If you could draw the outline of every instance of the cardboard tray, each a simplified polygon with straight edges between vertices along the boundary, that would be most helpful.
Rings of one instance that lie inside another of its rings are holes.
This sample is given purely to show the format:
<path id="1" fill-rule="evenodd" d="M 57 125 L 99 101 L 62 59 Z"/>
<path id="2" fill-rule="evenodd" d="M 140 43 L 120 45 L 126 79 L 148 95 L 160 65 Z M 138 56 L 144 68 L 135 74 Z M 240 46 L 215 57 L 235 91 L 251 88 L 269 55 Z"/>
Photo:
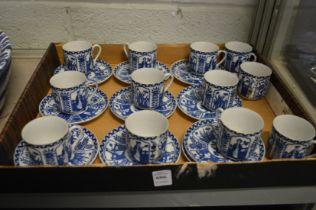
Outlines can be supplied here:
<path id="1" fill-rule="evenodd" d="M 308 186 L 316 184 L 316 180 L 313 176 L 316 171 L 316 159 L 288 160 L 270 160 L 266 158 L 261 162 L 215 163 L 210 162 L 205 164 L 188 162 L 182 153 L 178 162 L 174 164 L 153 165 L 126 167 L 105 167 L 97 157 L 92 166 L 73 167 L 63 166 L 53 167 L 49 166 L 17 167 L 13 166 L 13 157 L 14 149 L 21 139 L 21 130 L 26 123 L 38 116 L 38 105 L 42 99 L 50 90 L 49 80 L 53 73 L 53 70 L 63 62 L 63 55 L 60 43 L 51 43 L 32 76 L 0 135 L 0 175 L 1 185 L 0 192 L 84 192 L 129 191 L 168 190 L 181 190 L 227 188 L 239 188 L 279 186 Z M 113 115 L 108 108 L 101 116 L 94 120 L 82 125 L 92 130 L 99 141 L 110 131 L 124 122 Z M 175 61 L 188 57 L 189 53 L 189 44 L 159 44 L 158 49 L 158 60 L 170 66 Z M 257 112 L 263 117 L 265 124 L 262 136 L 266 142 L 272 126 L 274 115 L 265 98 L 257 101 L 243 101 L 243 105 Z M 183 136 L 186 130 L 195 120 L 186 116 L 178 108 L 169 119 L 171 132 L 175 134 L 181 145 Z M 110 63 L 113 67 L 126 59 L 122 45 L 116 44 L 101 45 L 103 50 L 100 58 Z M 172 186 L 154 187 L 152 172 L 161 170 L 170 170 L 172 174 Z M 117 91 L 127 85 L 112 77 L 99 87 L 110 97 Z M 169 90 L 175 97 L 187 85 L 175 80 Z"/>

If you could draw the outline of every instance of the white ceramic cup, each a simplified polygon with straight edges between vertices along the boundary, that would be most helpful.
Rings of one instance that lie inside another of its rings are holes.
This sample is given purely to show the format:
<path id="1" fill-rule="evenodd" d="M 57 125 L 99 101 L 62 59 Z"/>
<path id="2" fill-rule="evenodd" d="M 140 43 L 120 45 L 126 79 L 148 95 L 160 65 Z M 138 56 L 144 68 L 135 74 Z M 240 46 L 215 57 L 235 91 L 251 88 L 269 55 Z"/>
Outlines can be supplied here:
<path id="1" fill-rule="evenodd" d="M 167 134 L 169 123 L 166 117 L 159 113 L 155 111 L 149 110 L 142 110 L 134 113 L 127 117 L 125 121 L 125 125 L 127 130 L 126 135 L 128 147 L 128 153 L 131 159 L 132 159 L 138 163 L 142 164 L 155 163 L 160 157 L 162 152 L 165 148 L 167 139 Z"/>
<path id="2" fill-rule="evenodd" d="M 293 115 L 278 115 L 273 121 L 273 125 L 269 140 L 269 147 L 268 151 L 271 158 L 302 158 L 308 156 L 312 150 L 313 146 L 316 142 L 315 137 L 315 129 L 311 123 L 304 119 L 300 117 Z"/>
<path id="3" fill-rule="evenodd" d="M 245 62 L 240 65 L 239 74 L 239 78 L 238 91 L 241 96 L 249 100 L 257 100 L 261 98 L 266 95 L 270 82 L 270 77 L 272 73 L 272 70 L 267 66 L 263 64 L 256 62 Z"/>
<path id="4" fill-rule="evenodd" d="M 125 44 L 123 49 L 129 61 L 129 72 L 131 73 L 137 69 L 144 68 L 155 68 L 156 66 L 157 49 L 157 45 L 155 43 L 147 41 L 136 41 L 138 42 L 129 43 Z"/>
<path id="5" fill-rule="evenodd" d="M 34 161 L 33 162 L 39 165 L 64 165 L 68 163 L 71 153 L 69 144 L 69 140 L 71 137 L 71 131 L 76 128 L 81 132 L 80 137 L 81 139 L 83 136 L 83 131 L 81 127 L 76 125 L 71 127 L 69 125 L 64 119 L 54 116 L 46 116 L 34 119 L 25 125 L 23 129 L 21 134 L 22 138 L 26 143 L 30 158 Z"/>
<path id="6" fill-rule="evenodd" d="M 238 77 L 235 73 L 230 72 L 222 70 L 213 70 L 205 73 L 204 76 L 204 88 L 203 95 L 202 104 L 205 108 L 209 110 L 214 111 L 219 108 L 225 109 L 231 106 L 236 96 L 237 91 Z"/>
<path id="7" fill-rule="evenodd" d="M 264 121 L 261 116 L 257 113 L 249 109 L 241 107 L 234 107 L 224 110 L 220 110 L 219 125 L 217 129 L 218 131 L 217 145 L 220 152 L 226 157 L 232 160 L 237 161 L 242 161 L 247 160 L 249 156 L 255 152 L 255 149 L 259 141 L 261 141 L 261 137 L 262 130 L 264 126 Z"/>
<path id="8" fill-rule="evenodd" d="M 82 112 L 86 109 L 87 104 L 91 103 L 91 99 L 93 95 L 97 92 L 98 86 L 96 82 L 92 83 L 95 85 L 95 89 L 91 92 L 88 91 L 88 86 L 91 85 L 91 82 L 88 82 L 84 73 L 77 71 L 64 71 L 54 75 L 50 80 L 50 84 L 52 87 L 52 95 L 58 106 L 58 111 L 68 114 L 76 114 Z"/>
<path id="9" fill-rule="evenodd" d="M 87 41 L 83 41 L 77 40 L 79 41 L 71 41 L 64 44 L 62 48 L 64 53 L 65 67 L 69 70 L 74 70 L 82 72 L 86 74 L 86 76 L 89 72 L 94 70 L 94 66 L 101 53 L 102 49 L 101 45 L 96 44 L 92 45 L 93 44 Z M 98 50 L 97 54 L 93 60 L 93 58 L 92 53 L 96 47 Z"/>
<path id="10" fill-rule="evenodd" d="M 162 102 L 163 98 L 164 92 L 168 90 L 172 83 L 174 78 L 172 74 L 169 73 L 165 74 L 161 71 L 157 69 L 153 68 L 143 68 L 135 71 L 131 74 L 131 78 L 132 82 L 131 81 L 132 91 L 132 100 L 135 107 L 142 109 L 154 109 L 160 106 Z M 164 87 L 164 81 L 170 77 L 169 83 Z"/>

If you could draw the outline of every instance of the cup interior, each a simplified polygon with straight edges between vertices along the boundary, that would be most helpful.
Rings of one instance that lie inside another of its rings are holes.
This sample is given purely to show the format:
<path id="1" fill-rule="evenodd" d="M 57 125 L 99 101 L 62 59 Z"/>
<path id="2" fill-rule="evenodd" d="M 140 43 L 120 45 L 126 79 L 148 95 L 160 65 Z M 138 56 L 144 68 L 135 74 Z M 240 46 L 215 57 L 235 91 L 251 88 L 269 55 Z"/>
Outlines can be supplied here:
<path id="1" fill-rule="evenodd" d="M 131 75 L 132 80 L 138 83 L 143 84 L 156 84 L 161 82 L 164 81 L 164 73 L 161 71 L 157 69 L 153 68 L 141 68 L 143 69 L 139 69 L 133 72 Z"/>
<path id="2" fill-rule="evenodd" d="M 72 88 L 78 86 L 86 81 L 86 77 L 84 73 L 77 71 L 63 71 L 65 72 L 61 72 L 55 75 L 50 79 L 50 83 L 52 87 L 63 89 L 68 88 Z"/>
<path id="3" fill-rule="evenodd" d="M 59 140 L 65 136 L 67 134 L 68 130 L 68 124 L 64 119 L 54 116 L 43 116 L 45 117 L 37 118 L 35 119 L 26 124 L 22 130 L 22 139 L 26 141 L 28 143 L 34 145 L 45 145 L 53 143 Z"/>
<path id="4" fill-rule="evenodd" d="M 77 40 L 79 41 L 73 41 L 67 42 L 67 43 L 63 45 L 63 50 L 68 51 L 75 52 L 80 51 L 84 51 L 92 47 L 92 44 L 89 42 L 85 41 L 81 41 Z"/>
<path id="5" fill-rule="evenodd" d="M 258 77 L 266 77 L 271 75 L 272 74 L 272 70 L 267 66 L 263 64 L 256 62 L 243 62 L 240 66 L 241 69 L 245 72 L 251 75 Z"/>
<path id="6" fill-rule="evenodd" d="M 226 43 L 225 44 L 225 48 L 232 51 L 244 53 L 247 53 L 252 51 L 252 46 L 250 44 L 242 42 L 236 41 L 231 41 Z"/>
<path id="7" fill-rule="evenodd" d="M 315 129 L 311 123 L 304 119 L 300 117 L 293 115 L 278 115 L 273 121 L 273 127 L 282 135 L 290 139 L 298 141 L 307 141 L 312 140 L 315 136 Z"/>
<path id="8" fill-rule="evenodd" d="M 204 52 L 208 53 L 206 52 L 215 52 L 219 50 L 219 47 L 216 45 L 210 42 L 195 42 L 190 45 L 191 49 L 198 51 Z"/>
<path id="9" fill-rule="evenodd" d="M 156 44 L 152 42 L 144 41 L 137 41 L 139 42 L 134 42 L 130 44 L 129 44 L 128 48 L 132 50 L 138 52 L 150 52 L 156 50 L 157 48 Z"/>
<path id="10" fill-rule="evenodd" d="M 209 71 L 204 74 L 204 78 L 207 82 L 217 86 L 221 86 L 226 87 L 235 86 L 237 85 L 239 80 L 237 75 L 234 73 L 229 72 L 224 70 L 212 70 L 210 71 Z"/>
<path id="11" fill-rule="evenodd" d="M 142 110 L 144 111 L 139 111 L 132 114 L 125 120 L 125 125 L 128 131 L 137 136 L 144 137 L 155 137 L 159 136 L 168 130 L 169 124 L 169 123 L 166 117 L 165 117 L 161 114 L 155 111 L 147 110 Z"/>
<path id="12" fill-rule="evenodd" d="M 236 107 L 234 108 L 229 108 L 223 111 L 221 115 L 220 119 L 225 126 L 229 129 L 242 134 L 253 134 L 259 132 L 263 129 L 264 123 L 264 122 L 261 116 L 257 113 L 249 109 L 240 107 Z"/>

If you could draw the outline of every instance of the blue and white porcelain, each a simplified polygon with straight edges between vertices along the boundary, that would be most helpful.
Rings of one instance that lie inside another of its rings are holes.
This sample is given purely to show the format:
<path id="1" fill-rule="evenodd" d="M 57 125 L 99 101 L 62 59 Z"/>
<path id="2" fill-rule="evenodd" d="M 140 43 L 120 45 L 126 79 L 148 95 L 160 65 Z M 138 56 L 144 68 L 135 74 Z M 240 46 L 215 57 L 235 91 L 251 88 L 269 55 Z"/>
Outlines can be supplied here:
<path id="1" fill-rule="evenodd" d="M 127 144 L 127 148 L 129 156 L 133 161 L 142 164 L 148 164 L 155 163 L 160 157 L 165 148 L 167 140 L 167 134 L 169 126 L 169 122 L 167 118 L 161 114 L 155 111 L 149 110 L 142 110 L 131 115 L 125 120 L 126 134 Z"/>
<path id="2" fill-rule="evenodd" d="M 218 69 L 219 67 L 226 58 L 226 51 L 221 50 L 220 51 L 218 46 L 210 42 L 195 42 L 190 45 L 191 49 L 189 59 L 189 70 L 193 75 L 202 76 L 207 72 L 210 70 L 214 69 Z M 220 61 L 218 62 L 217 63 L 217 59 L 220 54 L 224 54 Z"/>
<path id="3" fill-rule="evenodd" d="M 303 158 L 309 155 L 312 151 L 316 143 L 315 134 L 315 129 L 311 123 L 304 119 L 300 117 L 293 115 L 279 115 L 273 120 L 273 124 L 272 131 L 269 138 L 269 146 L 268 150 L 270 158 Z"/>
<path id="4" fill-rule="evenodd" d="M 211 111 L 207 109 L 202 105 L 203 93 L 203 88 L 204 87 L 195 85 L 196 86 L 190 86 L 182 90 L 177 97 L 177 103 L 180 110 L 187 115 L 193 118 L 198 120 L 207 119 L 211 119 L 216 117 L 216 111 Z M 236 106 L 239 107 L 243 105 L 239 96 L 236 96 L 234 100 L 232 102 L 229 107 L 234 107 Z"/>
<path id="5" fill-rule="evenodd" d="M 251 45 L 247 43 L 236 41 L 231 41 L 226 43 L 225 44 L 225 50 L 227 53 L 226 59 L 224 63 L 224 69 L 225 69 L 231 72 L 239 72 L 239 68 L 240 64 L 246 61 L 256 61 L 257 59 L 256 55 L 252 51 L 253 49 Z"/>
<path id="6" fill-rule="evenodd" d="M 95 82 L 99 84 L 100 84 L 106 81 L 111 77 L 112 73 L 112 69 L 111 65 L 106 62 L 102 60 L 97 60 L 92 70 L 87 73 L 89 74 L 86 74 L 87 79 L 90 83 Z M 66 68 L 65 69 L 65 65 L 60 65 L 55 69 L 54 74 L 65 71 L 71 71 Z"/>
<path id="7" fill-rule="evenodd" d="M 130 68 L 129 65 L 128 61 L 124 61 L 116 66 L 113 72 L 114 77 L 120 81 L 127 84 L 131 84 L 131 74 L 129 68 Z M 157 68 L 165 73 L 166 75 L 169 74 L 169 70 L 167 66 L 164 64 L 158 61 L 156 63 L 156 68 Z"/>
<path id="8" fill-rule="evenodd" d="M 227 158 L 236 161 L 243 161 L 248 160 L 250 156 L 257 153 L 258 144 L 261 144 L 262 141 L 261 136 L 262 130 L 264 126 L 264 122 L 261 116 L 257 113 L 249 109 L 240 107 L 234 107 L 220 111 L 222 112 L 219 118 L 218 128 L 219 132 L 217 139 L 217 147 L 221 154 Z"/>
<path id="9" fill-rule="evenodd" d="M 205 73 L 204 75 L 203 92 L 202 105 L 207 109 L 211 111 L 215 111 L 219 108 L 225 109 L 231 106 L 236 97 L 237 92 L 238 76 L 234 73 L 229 72 L 224 70 L 213 70 Z"/>
<path id="10" fill-rule="evenodd" d="M 189 63 L 190 62 L 186 59 L 184 59 L 174 62 L 171 67 L 171 71 L 175 78 L 182 82 L 186 84 L 193 85 L 197 85 L 202 84 L 203 80 L 203 76 L 199 76 L 195 75 L 190 72 Z"/>
<path id="11" fill-rule="evenodd" d="M 142 110 L 137 108 L 133 105 L 132 96 L 132 88 L 130 87 L 126 87 L 113 94 L 110 100 L 110 107 L 111 111 L 114 115 L 120 119 L 124 120 L 130 115 L 135 112 Z M 155 109 L 154 110 L 162 114 L 167 117 L 170 117 L 174 112 L 177 106 L 177 105 L 176 101 L 174 97 L 170 92 L 166 91 L 164 94 L 161 105 Z"/>
<path id="12" fill-rule="evenodd" d="M 143 69 L 138 69 L 131 74 L 132 82 L 131 86 L 132 88 L 132 97 L 133 105 L 140 109 L 155 109 L 159 107 L 163 102 L 164 93 L 167 91 L 172 84 L 174 76 L 170 74 L 165 74 L 161 71 L 157 69 L 153 68 L 141 68 Z M 168 84 L 164 87 L 164 83 L 167 77 L 170 77 L 171 79 Z"/>
<path id="13" fill-rule="evenodd" d="M 88 103 L 91 103 L 91 98 L 96 94 L 97 88 L 97 84 L 95 83 L 96 87 L 94 92 L 88 92 L 87 89 L 89 84 L 84 73 L 77 71 L 65 71 L 58 74 L 53 75 L 49 82 L 52 87 L 52 92 L 51 94 L 55 101 L 57 102 L 58 110 L 66 114 L 77 114 L 85 110 Z"/>
<path id="14" fill-rule="evenodd" d="M 77 127 L 71 131 L 71 135 L 69 144 L 70 152 L 68 163 L 65 165 L 71 165 L 75 166 L 88 165 L 92 164 L 96 158 L 99 151 L 99 145 L 97 140 L 95 136 L 91 131 L 86 128 L 82 127 L 83 133 L 83 138 L 81 135 Z M 14 153 L 14 164 L 17 166 L 27 166 L 40 165 L 40 162 L 36 161 L 31 157 L 24 140 L 21 140 L 17 146 Z"/>
<path id="15" fill-rule="evenodd" d="M 101 160 L 105 165 L 112 166 L 127 166 L 140 165 L 130 159 L 128 152 L 127 147 L 126 133 L 126 129 L 124 125 L 121 125 L 108 133 L 103 139 L 100 145 L 100 151 L 99 156 Z M 165 148 L 160 157 L 154 164 L 175 163 L 177 162 L 180 156 L 180 146 L 175 136 L 168 130 L 166 138 L 167 137 Z"/>
<path id="16" fill-rule="evenodd" d="M 157 47 L 155 43 L 146 41 L 139 41 L 124 45 L 124 51 L 128 59 L 129 63 L 129 72 L 130 74 L 137 69 L 144 68 L 152 68 L 156 67 Z"/>
<path id="17" fill-rule="evenodd" d="M 66 114 L 59 111 L 57 102 L 54 99 L 51 94 L 48 95 L 44 97 L 40 103 L 39 107 L 39 111 L 42 116 L 52 115 L 61 117 L 61 118 L 65 119 L 68 123 L 77 124 L 86 122 L 94 119 L 101 115 L 106 109 L 108 105 L 108 99 L 105 93 L 98 89 L 97 88 L 96 94 L 90 99 L 90 103 L 88 103 L 86 109 L 82 112 L 75 114 Z M 87 90 L 89 94 L 95 92 L 95 88 L 91 87 L 90 86 Z"/>
<path id="18" fill-rule="evenodd" d="M 90 42 L 84 41 L 72 41 L 65 43 L 62 48 L 63 48 L 64 56 L 64 61 L 65 61 L 64 65 L 68 70 L 72 70 L 81 72 L 87 74 L 85 75 L 89 75 L 90 71 L 95 70 L 94 65 L 95 67 L 96 62 L 100 55 L 102 50 L 101 46 L 97 44 L 92 45 Z M 95 48 L 99 48 L 97 54 L 95 58 L 93 58 L 92 53 Z"/>
<path id="19" fill-rule="evenodd" d="M 215 119 L 206 119 L 208 120 L 203 120 L 193 123 L 187 130 L 184 136 L 183 141 L 183 149 L 188 157 L 189 158 L 196 162 L 205 162 L 209 161 L 216 162 L 233 162 L 221 154 L 217 147 L 217 139 L 219 131 L 217 129 L 217 125 L 218 121 Z M 265 149 L 263 141 L 259 139 L 255 149 L 253 153 L 249 156 L 243 161 L 259 161 L 263 159 L 265 154 Z"/>
<path id="20" fill-rule="evenodd" d="M 255 62 L 245 62 L 240 65 L 239 76 L 239 78 L 238 91 L 240 95 L 241 96 L 249 100 L 257 100 L 261 98 L 266 95 L 270 82 L 270 77 L 272 73 L 272 70 L 267 66 L 263 64 Z"/>

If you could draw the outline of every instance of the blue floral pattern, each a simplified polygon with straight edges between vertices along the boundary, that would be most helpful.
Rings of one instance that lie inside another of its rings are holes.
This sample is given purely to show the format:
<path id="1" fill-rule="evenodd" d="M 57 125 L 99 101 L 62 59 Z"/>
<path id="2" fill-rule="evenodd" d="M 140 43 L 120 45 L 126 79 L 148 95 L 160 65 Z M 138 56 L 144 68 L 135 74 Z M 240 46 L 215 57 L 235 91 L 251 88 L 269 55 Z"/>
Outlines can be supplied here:
<path id="1" fill-rule="evenodd" d="M 96 138 L 92 132 L 86 128 L 82 127 L 84 134 L 83 138 L 80 137 L 78 129 L 76 128 L 72 130 L 72 135 L 69 143 L 70 147 L 70 154 L 69 161 L 67 165 L 91 165 L 96 158 L 99 151 L 99 146 L 98 142 Z M 15 149 L 14 158 L 14 164 L 17 166 L 25 166 L 40 165 L 40 161 L 37 161 L 32 158 L 26 146 L 26 142 L 22 139 Z"/>
<path id="2" fill-rule="evenodd" d="M 128 154 L 127 148 L 127 144 L 125 136 L 126 136 L 126 129 L 124 125 L 121 125 L 110 132 L 104 137 L 100 145 L 100 149 L 99 156 L 102 162 L 107 165 L 112 166 L 128 166 L 137 165 L 139 164 L 132 161 Z M 157 162 L 155 162 L 152 164 L 174 163 L 178 161 L 180 154 L 180 146 L 177 140 L 173 134 L 167 131 L 167 140 L 166 144 L 165 149 Z"/>
<path id="3" fill-rule="evenodd" d="M 172 64 L 171 69 L 171 71 L 175 78 L 182 82 L 186 84 L 193 85 L 197 85 L 202 84 L 203 80 L 203 74 L 202 76 L 198 76 L 194 74 L 192 74 L 189 70 L 189 61 L 186 59 L 182 59 Z"/>
<path id="4" fill-rule="evenodd" d="M 116 66 L 113 72 L 114 77 L 120 81 L 124 83 L 131 84 L 130 72 L 129 67 L 130 69 L 128 61 L 124 61 Z M 156 67 L 160 70 L 164 72 L 165 74 L 169 73 L 169 71 L 168 67 L 164 64 L 158 61 L 156 63 Z"/>
<path id="5" fill-rule="evenodd" d="M 132 94 L 131 87 L 126 87 L 119 91 L 114 94 L 113 95 L 110 100 L 110 107 L 111 111 L 114 115 L 120 119 L 125 120 L 129 115 L 133 113 L 142 110 L 135 107 L 132 102 Z M 176 109 L 177 105 L 176 101 L 174 97 L 170 92 L 166 91 L 163 96 L 162 103 L 158 108 L 154 109 L 156 111 L 162 114 L 167 117 L 170 117 Z"/>
<path id="6" fill-rule="evenodd" d="M 211 119 L 216 117 L 216 111 L 210 111 L 205 108 L 202 104 L 203 91 L 202 86 L 190 86 L 186 88 L 185 88 L 181 91 L 177 97 L 177 102 L 178 106 L 182 112 L 191 117 L 198 120 L 207 119 Z M 230 107 L 241 107 L 242 105 L 241 99 L 237 95 L 235 98 L 229 106 Z"/>
<path id="7" fill-rule="evenodd" d="M 100 90 L 97 90 L 95 95 L 91 97 L 90 101 L 87 105 L 86 109 L 82 112 L 75 114 L 66 114 L 59 111 L 58 108 L 57 103 L 54 99 L 51 94 L 48 95 L 44 97 L 40 103 L 39 107 L 39 111 L 42 116 L 52 115 L 60 117 L 66 120 L 68 123 L 75 124 L 86 122 L 91 120 L 94 119 L 102 114 L 106 109 L 108 105 L 108 99 L 105 93 Z M 92 87 L 88 87 L 88 91 L 91 95 L 94 91 L 96 89 Z"/>
<path id="8" fill-rule="evenodd" d="M 106 62 L 102 60 L 97 60 L 93 68 L 93 70 L 89 71 L 86 76 L 87 76 L 87 80 L 92 83 L 96 82 L 96 83 L 100 84 L 104 82 L 110 78 L 112 74 L 112 69 L 111 65 Z M 64 65 L 60 65 L 55 69 L 54 74 L 65 71 L 72 71 L 70 70 L 66 69 Z"/>

